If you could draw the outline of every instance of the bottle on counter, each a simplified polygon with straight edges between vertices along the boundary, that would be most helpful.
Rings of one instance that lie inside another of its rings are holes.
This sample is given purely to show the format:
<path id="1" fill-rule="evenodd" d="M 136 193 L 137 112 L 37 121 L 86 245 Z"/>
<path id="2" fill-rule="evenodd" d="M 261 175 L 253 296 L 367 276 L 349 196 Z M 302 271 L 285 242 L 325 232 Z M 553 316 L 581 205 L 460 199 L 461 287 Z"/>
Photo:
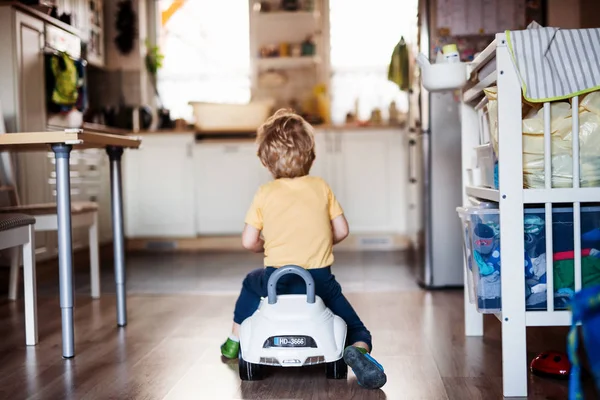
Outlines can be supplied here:
<path id="1" fill-rule="evenodd" d="M 392 101 L 389 106 L 388 110 L 389 114 L 388 121 L 389 125 L 395 125 L 399 124 L 399 111 L 396 105 L 396 101 Z"/>
<path id="2" fill-rule="evenodd" d="M 371 115 L 369 121 L 372 125 L 380 125 L 382 122 L 382 114 L 380 109 L 378 108 L 374 108 L 371 113 Z"/>
<path id="3" fill-rule="evenodd" d="M 442 51 L 444 59 L 444 62 L 449 63 L 456 63 L 460 62 L 460 56 L 456 44 L 450 44 L 443 46 Z"/>

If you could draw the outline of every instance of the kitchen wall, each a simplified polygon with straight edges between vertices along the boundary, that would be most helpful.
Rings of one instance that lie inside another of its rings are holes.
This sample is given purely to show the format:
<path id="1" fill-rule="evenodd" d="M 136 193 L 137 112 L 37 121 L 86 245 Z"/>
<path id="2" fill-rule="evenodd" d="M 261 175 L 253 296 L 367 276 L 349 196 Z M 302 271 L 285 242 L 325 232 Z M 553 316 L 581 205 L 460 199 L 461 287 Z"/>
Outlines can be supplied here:
<path id="1" fill-rule="evenodd" d="M 109 105 L 114 106 L 119 105 L 122 99 L 127 105 L 139 105 L 149 102 L 149 85 L 144 63 L 145 49 L 145 42 L 148 35 L 148 3 L 153 4 L 155 0 L 137 0 L 133 2 L 135 11 L 138 17 L 138 36 L 132 52 L 126 55 L 120 53 L 114 43 L 114 39 L 117 34 L 115 23 L 118 1 L 104 1 L 105 58 L 105 65 L 104 69 L 90 68 L 88 76 L 90 105 L 92 108 L 103 107 Z"/>
<path id="2" fill-rule="evenodd" d="M 547 0 L 548 14 L 548 26 L 557 27 L 566 29 L 589 28 L 596 28 L 600 27 L 600 2 L 597 0 Z"/>

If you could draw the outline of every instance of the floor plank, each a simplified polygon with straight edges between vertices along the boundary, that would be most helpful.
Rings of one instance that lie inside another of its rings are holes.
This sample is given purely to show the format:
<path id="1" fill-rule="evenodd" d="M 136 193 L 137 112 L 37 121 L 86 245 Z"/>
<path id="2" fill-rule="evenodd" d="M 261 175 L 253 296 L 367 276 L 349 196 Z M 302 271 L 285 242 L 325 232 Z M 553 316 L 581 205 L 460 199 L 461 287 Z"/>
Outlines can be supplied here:
<path id="1" fill-rule="evenodd" d="M 398 254 L 346 253 L 338 259 L 335 271 L 349 299 L 374 336 L 374 355 L 386 368 L 388 383 L 379 391 L 368 391 L 360 388 L 351 372 L 347 381 L 327 381 L 321 366 L 299 369 L 272 368 L 264 382 L 240 382 L 236 362 L 222 362 L 218 348 L 230 329 L 233 304 L 244 273 L 255 266 L 256 257 L 227 254 L 201 255 L 194 261 L 193 255 L 130 258 L 129 284 L 138 289 L 128 296 L 129 323 L 125 329 L 117 328 L 115 322 L 115 300 L 110 287 L 111 269 L 103 270 L 104 292 L 101 300 L 91 300 L 87 295 L 85 273 L 78 273 L 75 316 L 76 332 L 76 358 L 64 361 L 60 356 L 60 313 L 55 280 L 40 283 L 42 290 L 39 300 L 40 343 L 34 347 L 24 347 L 23 304 L 0 299 L 0 399 L 170 399 L 421 399 L 442 400 L 494 399 L 502 397 L 500 324 L 493 317 L 487 318 L 484 338 L 466 338 L 463 333 L 462 291 L 422 291 L 416 286 L 403 256 Z M 551 349 L 564 350 L 566 328 L 536 328 L 528 330 L 528 347 L 530 360 L 537 352 Z M 530 376 L 530 399 L 567 399 L 567 382 Z M 389 276 L 388 280 L 371 277 L 371 266 L 378 276 Z"/>

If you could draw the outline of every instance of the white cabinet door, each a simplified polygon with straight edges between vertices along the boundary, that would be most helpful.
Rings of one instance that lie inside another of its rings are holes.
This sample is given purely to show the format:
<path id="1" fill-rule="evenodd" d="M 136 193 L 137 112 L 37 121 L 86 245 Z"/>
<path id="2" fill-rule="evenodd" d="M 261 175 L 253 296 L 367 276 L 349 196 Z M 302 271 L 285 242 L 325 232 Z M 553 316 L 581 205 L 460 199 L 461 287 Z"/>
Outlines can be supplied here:
<path id="1" fill-rule="evenodd" d="M 138 150 L 127 151 L 124 157 L 124 180 L 126 233 L 127 237 L 195 237 L 194 172 L 194 165 L 192 157 L 194 137 L 189 134 L 144 135 L 142 147 Z"/>
<path id="2" fill-rule="evenodd" d="M 256 154 L 256 145 L 252 142 L 232 142 L 228 143 L 220 142 L 201 142 L 195 145 L 194 158 L 194 165 L 196 199 L 197 233 L 201 235 L 221 235 L 240 234 L 243 230 L 245 215 L 259 186 L 269 181 L 271 178 L 268 172 L 261 164 Z"/>
<path id="3" fill-rule="evenodd" d="M 329 132 L 320 130 L 315 133 L 315 148 L 316 158 L 310 171 L 310 175 L 320 177 L 329 182 L 332 177 L 332 173 L 331 169 L 333 164 L 331 160 L 332 152 L 332 139 Z"/>
<path id="4" fill-rule="evenodd" d="M 405 197 L 406 185 L 404 148 L 401 131 L 374 130 L 357 132 L 335 132 L 335 173 L 331 185 L 345 211 L 351 230 L 356 233 L 374 233 L 378 232 L 401 233 L 405 230 Z"/>

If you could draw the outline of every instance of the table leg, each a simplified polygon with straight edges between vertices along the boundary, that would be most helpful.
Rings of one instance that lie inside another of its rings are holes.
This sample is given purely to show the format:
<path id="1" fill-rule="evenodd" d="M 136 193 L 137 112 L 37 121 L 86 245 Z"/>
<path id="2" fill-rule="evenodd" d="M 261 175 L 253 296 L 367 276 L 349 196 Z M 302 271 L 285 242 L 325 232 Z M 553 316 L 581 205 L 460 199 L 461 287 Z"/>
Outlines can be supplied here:
<path id="1" fill-rule="evenodd" d="M 70 167 L 69 163 L 72 146 L 64 144 L 55 144 L 51 146 L 55 155 L 56 167 L 57 216 L 58 220 L 58 238 L 59 268 L 60 302 L 62 322 L 62 342 L 63 358 L 69 358 L 74 357 L 73 288 L 72 245 L 71 203 L 70 182 Z"/>
<path id="2" fill-rule="evenodd" d="M 124 243 L 124 232 L 121 173 L 121 161 L 123 153 L 123 148 L 112 146 L 106 147 L 110 160 L 112 217 L 114 249 L 114 267 L 116 287 L 117 305 L 117 325 L 123 328 L 127 323 L 126 296 L 125 258 Z"/>

